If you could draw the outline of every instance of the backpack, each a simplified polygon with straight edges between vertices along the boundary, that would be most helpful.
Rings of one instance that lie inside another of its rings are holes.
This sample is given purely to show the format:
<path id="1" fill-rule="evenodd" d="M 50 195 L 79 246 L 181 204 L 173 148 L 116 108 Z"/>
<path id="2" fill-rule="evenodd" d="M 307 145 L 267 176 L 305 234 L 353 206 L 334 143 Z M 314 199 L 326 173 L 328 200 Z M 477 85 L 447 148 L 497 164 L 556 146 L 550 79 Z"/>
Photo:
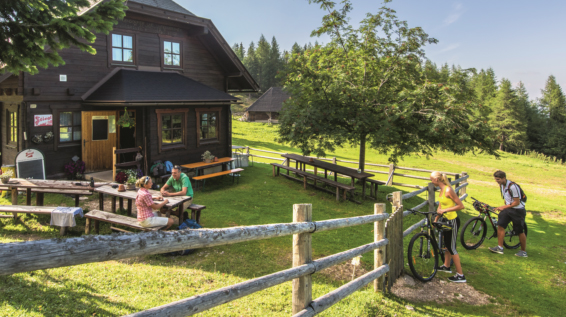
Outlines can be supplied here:
<path id="1" fill-rule="evenodd" d="M 179 224 L 178 230 L 193 229 L 198 229 L 203 228 L 202 226 L 195 221 L 191 219 L 186 219 L 180 226 Z M 195 249 L 186 249 L 188 250 L 184 250 L 173 252 L 171 252 L 171 255 L 181 255 L 179 256 L 188 255 L 193 253 L 197 250 Z"/>
<path id="2" fill-rule="evenodd" d="M 519 185 L 512 181 L 510 181 L 509 188 L 511 185 L 515 185 L 518 187 L 519 191 L 520 200 L 522 203 L 526 203 L 527 201 L 527 197 L 525 193 Z M 503 192 L 502 186 L 500 186 L 500 190 L 501 192 L 502 198 L 504 197 Z"/>

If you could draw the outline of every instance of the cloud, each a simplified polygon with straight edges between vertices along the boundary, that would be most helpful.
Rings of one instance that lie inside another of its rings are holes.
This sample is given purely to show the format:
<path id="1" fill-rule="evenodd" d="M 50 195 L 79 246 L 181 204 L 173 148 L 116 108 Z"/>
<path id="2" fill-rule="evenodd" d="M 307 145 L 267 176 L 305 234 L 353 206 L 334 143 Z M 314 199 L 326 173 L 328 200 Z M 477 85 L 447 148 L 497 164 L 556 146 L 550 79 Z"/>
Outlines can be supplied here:
<path id="1" fill-rule="evenodd" d="M 444 26 L 447 26 L 457 21 L 461 16 L 464 12 L 464 11 L 462 3 L 457 3 L 453 5 L 453 9 L 451 13 L 445 18 L 444 22 Z"/>
<path id="2" fill-rule="evenodd" d="M 439 53 L 443 53 L 454 50 L 455 49 L 459 47 L 461 45 L 458 43 L 453 43 L 455 44 L 451 44 L 442 49 L 437 52 Z"/>

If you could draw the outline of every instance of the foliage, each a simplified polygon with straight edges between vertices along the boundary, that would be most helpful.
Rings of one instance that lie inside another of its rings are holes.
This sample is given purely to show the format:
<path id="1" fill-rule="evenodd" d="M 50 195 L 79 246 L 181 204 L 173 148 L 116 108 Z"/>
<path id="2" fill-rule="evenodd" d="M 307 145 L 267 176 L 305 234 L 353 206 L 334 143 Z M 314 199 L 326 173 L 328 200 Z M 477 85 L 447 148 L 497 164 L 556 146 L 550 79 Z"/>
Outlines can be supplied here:
<path id="1" fill-rule="evenodd" d="M 539 102 L 542 111 L 545 115 L 547 119 L 547 134 L 543 150 L 545 154 L 559 157 L 564 160 L 566 159 L 566 98 L 561 88 L 556 81 L 555 76 L 549 76 L 544 89 L 542 91 L 542 96 Z"/>
<path id="2" fill-rule="evenodd" d="M 214 159 L 215 156 L 209 151 L 205 151 L 201 156 L 203 160 L 210 160 Z"/>
<path id="3" fill-rule="evenodd" d="M 75 162 L 71 161 L 64 165 L 64 171 L 67 177 L 70 178 L 81 178 L 81 177 L 84 173 L 86 169 L 86 165 L 84 161 L 80 160 L 79 160 Z"/>
<path id="4" fill-rule="evenodd" d="M 250 44 L 247 51 L 244 49 L 242 44 L 235 44 L 232 48 L 237 55 L 246 67 L 249 73 L 259 85 L 262 91 L 267 91 L 270 87 L 279 86 L 279 81 L 276 76 L 278 72 L 282 70 L 284 66 L 283 59 L 279 46 L 275 37 L 272 37 L 271 44 L 267 41 L 263 34 L 262 34 L 257 44 L 257 48 L 253 40 Z"/>
<path id="5" fill-rule="evenodd" d="M 328 34 L 332 40 L 329 44 L 308 49 L 302 54 L 294 54 L 289 64 L 284 87 L 293 98 L 286 102 L 279 120 L 280 125 L 278 141 L 297 147 L 306 155 L 313 153 L 318 156 L 325 156 L 327 152 L 348 144 L 360 144 L 360 169 L 363 169 L 366 143 L 372 148 L 390 154 L 389 161 L 396 162 L 404 156 L 416 153 L 431 155 L 435 149 L 445 149 L 460 155 L 478 149 L 493 154 L 491 132 L 485 120 L 472 109 L 483 107 L 475 102 L 473 91 L 466 84 L 467 71 L 455 69 L 454 79 L 444 83 L 435 82 L 426 77 L 421 64 L 424 55 L 423 46 L 438 42 L 429 36 L 419 27 L 409 28 L 407 22 L 398 20 L 393 9 L 382 7 L 377 14 L 368 13 L 357 30 L 348 24 L 348 14 L 352 8 L 350 1 L 343 1 L 344 6 L 339 10 L 334 9 L 334 1 L 312 0 L 328 12 L 321 27 L 313 31 L 312 35 Z"/>
<path id="6" fill-rule="evenodd" d="M 139 172 L 138 174 L 138 169 L 128 169 L 130 170 L 126 170 L 127 179 L 126 182 L 128 184 L 134 184 L 140 176 L 138 178 Z M 142 175 L 143 177 L 143 172 Z"/>
<path id="7" fill-rule="evenodd" d="M 121 184 L 123 184 L 127 181 L 128 177 L 128 175 L 123 171 L 121 171 L 117 173 L 115 177 L 115 181 Z"/>
<path id="8" fill-rule="evenodd" d="M 65 63 L 58 53 L 63 49 L 73 46 L 94 55 L 96 51 L 90 44 L 96 40 L 95 32 L 107 34 L 119 20 L 125 16 L 126 7 L 123 0 L 110 0 L 102 2 L 89 11 L 84 13 L 90 7 L 92 1 L 86 0 L 2 0 L 0 4 L 0 63 L 3 67 L 0 72 L 10 72 L 15 73 L 22 71 L 33 74 L 38 72 L 37 66 L 46 68 L 50 65 L 58 66 Z"/>
<path id="9" fill-rule="evenodd" d="M 13 171 L 12 170 L 2 171 L 0 168 L 0 176 L 5 177 L 13 177 L 14 175 Z"/>
<path id="10" fill-rule="evenodd" d="M 116 121 L 116 125 L 123 127 L 127 127 L 131 128 L 135 127 L 135 120 L 129 116 L 129 114 L 127 110 L 127 107 L 125 107 L 124 110 L 124 114 Z"/>
<path id="11" fill-rule="evenodd" d="M 492 112 L 490 115 L 490 123 L 496 135 L 497 142 L 499 142 L 499 149 L 507 148 L 516 149 L 525 149 L 527 145 L 527 123 L 525 119 L 526 115 L 526 110 L 524 105 L 520 105 L 516 92 L 511 86 L 511 82 L 506 79 L 502 79 L 496 96 L 492 101 Z"/>

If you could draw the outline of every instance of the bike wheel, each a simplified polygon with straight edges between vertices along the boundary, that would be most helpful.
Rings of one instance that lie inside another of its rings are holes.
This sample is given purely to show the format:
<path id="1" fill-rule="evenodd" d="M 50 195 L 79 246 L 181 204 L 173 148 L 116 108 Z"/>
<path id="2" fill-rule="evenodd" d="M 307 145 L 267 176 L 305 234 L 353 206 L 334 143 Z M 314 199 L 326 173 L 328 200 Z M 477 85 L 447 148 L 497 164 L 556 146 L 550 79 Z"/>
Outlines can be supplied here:
<path id="1" fill-rule="evenodd" d="M 512 223 L 509 223 L 506 228 L 505 231 L 504 246 L 509 249 L 516 249 L 520 247 L 520 241 L 518 235 L 514 235 Z M 527 224 L 525 222 L 524 228 L 524 232 L 526 236 L 528 232 Z"/>
<path id="2" fill-rule="evenodd" d="M 478 248 L 482 244 L 486 237 L 487 229 L 486 222 L 480 217 L 474 217 L 467 221 L 462 228 L 460 234 L 460 240 L 463 247 L 468 250 L 473 250 Z"/>
<path id="3" fill-rule="evenodd" d="M 428 282 L 434 277 L 437 271 L 438 263 L 438 251 L 431 238 L 428 234 L 422 232 L 415 235 L 411 240 L 408 247 L 408 260 L 409 266 L 414 277 L 423 282 Z"/>

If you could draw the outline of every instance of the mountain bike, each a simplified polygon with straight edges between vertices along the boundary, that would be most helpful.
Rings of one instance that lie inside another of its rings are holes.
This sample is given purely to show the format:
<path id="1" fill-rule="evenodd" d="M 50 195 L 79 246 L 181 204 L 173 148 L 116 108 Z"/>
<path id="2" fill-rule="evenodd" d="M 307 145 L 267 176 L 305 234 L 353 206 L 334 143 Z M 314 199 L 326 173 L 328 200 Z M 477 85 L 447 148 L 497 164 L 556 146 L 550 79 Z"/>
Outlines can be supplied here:
<path id="1" fill-rule="evenodd" d="M 494 208 L 485 203 L 479 201 L 471 196 L 474 201 L 473 204 L 474 209 L 480 213 L 479 215 L 468 220 L 464 225 L 460 234 L 460 239 L 462 246 L 468 250 L 477 249 L 484 241 L 486 237 L 488 227 L 487 222 L 492 226 L 494 232 L 489 238 L 497 238 L 497 219 L 493 216 L 499 215 Z M 514 231 L 512 222 L 510 222 L 505 229 L 505 233 L 504 246 L 509 249 L 515 249 L 519 247 L 520 243 L 518 235 Z M 528 230 L 526 223 L 523 223 L 525 236 L 526 235 Z"/>
<path id="2" fill-rule="evenodd" d="M 425 222 L 421 227 L 421 231 L 413 236 L 408 247 L 408 261 L 410 269 L 414 277 L 423 282 L 427 282 L 433 279 L 438 269 L 439 257 L 443 264 L 445 259 L 444 255 L 443 240 L 442 235 L 445 230 L 452 230 L 452 226 L 447 222 L 442 221 L 432 222 L 431 217 L 436 215 L 436 212 L 421 212 L 416 210 L 408 209 L 414 214 L 419 213 L 425 216 Z M 438 242 L 436 239 L 435 231 L 438 231 Z"/>

